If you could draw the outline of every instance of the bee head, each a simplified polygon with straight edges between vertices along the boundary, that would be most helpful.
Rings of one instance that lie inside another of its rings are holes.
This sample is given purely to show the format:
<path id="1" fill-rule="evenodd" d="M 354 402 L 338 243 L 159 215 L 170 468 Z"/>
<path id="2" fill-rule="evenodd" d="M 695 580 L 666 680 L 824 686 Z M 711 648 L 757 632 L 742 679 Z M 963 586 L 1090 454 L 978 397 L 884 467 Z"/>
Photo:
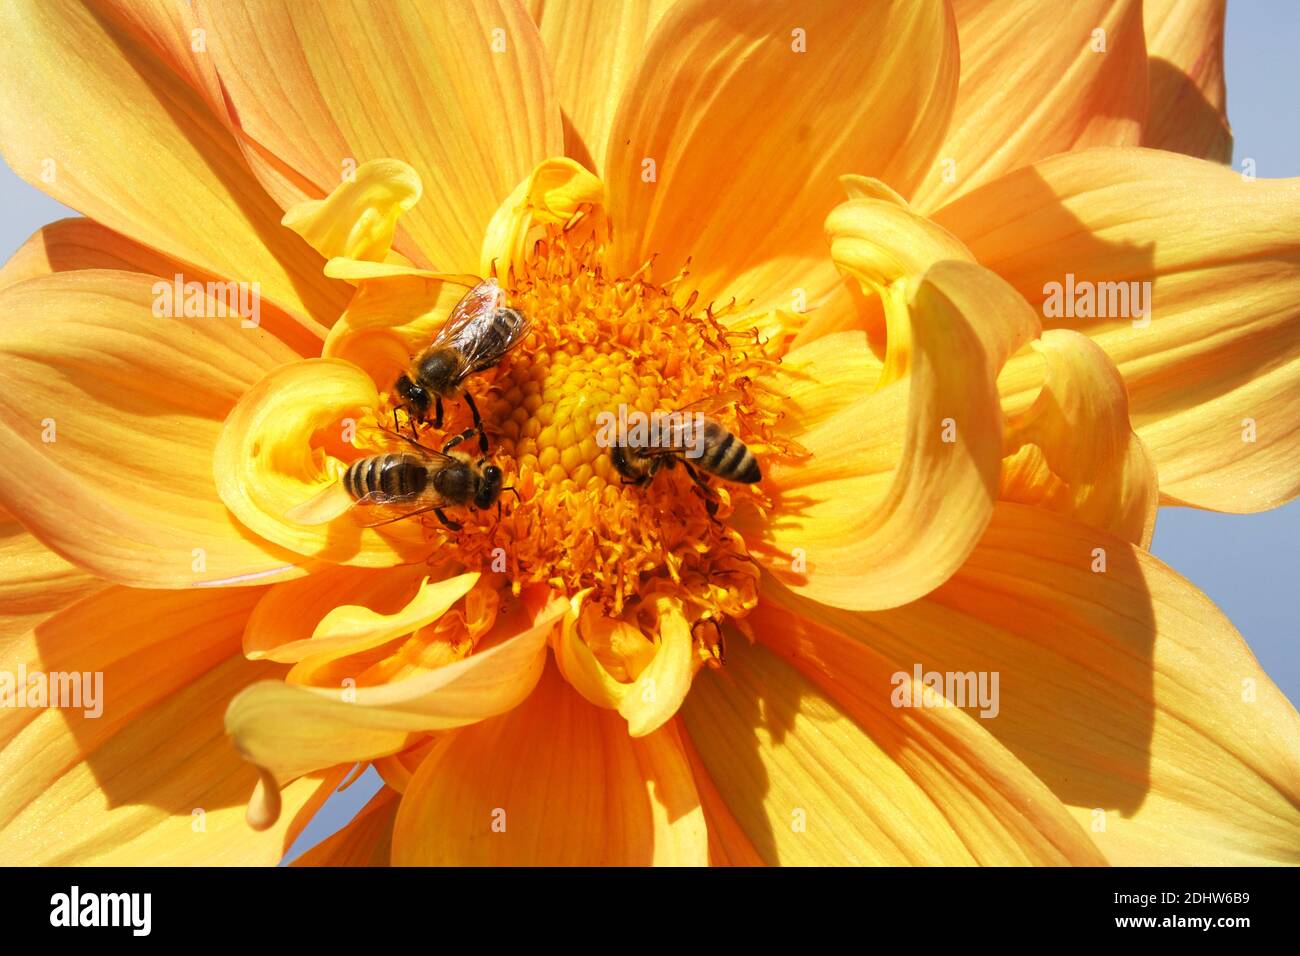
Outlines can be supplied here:
<path id="1" fill-rule="evenodd" d="M 395 381 L 394 390 L 416 415 L 421 418 L 426 416 L 432 401 L 432 397 L 426 389 L 414 383 L 407 374 L 403 374 Z"/>
<path id="2" fill-rule="evenodd" d="M 480 477 L 474 498 L 474 506 L 480 510 L 485 510 L 498 500 L 502 490 L 503 478 L 502 470 L 497 465 L 488 465 L 482 469 Z"/>

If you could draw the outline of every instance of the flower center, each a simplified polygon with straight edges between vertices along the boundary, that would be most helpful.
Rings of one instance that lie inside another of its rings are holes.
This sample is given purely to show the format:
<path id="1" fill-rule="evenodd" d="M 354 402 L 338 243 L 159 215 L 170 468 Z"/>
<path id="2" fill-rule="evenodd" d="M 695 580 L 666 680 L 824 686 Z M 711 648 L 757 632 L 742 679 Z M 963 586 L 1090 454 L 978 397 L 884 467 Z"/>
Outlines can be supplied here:
<path id="1" fill-rule="evenodd" d="M 708 413 L 760 457 L 769 448 L 779 410 L 759 384 L 777 363 L 765 354 L 756 331 L 728 328 L 718 311 L 675 305 L 671 291 L 681 276 L 662 286 L 651 281 L 649 264 L 630 277 L 614 278 L 604 273 L 597 234 L 574 226 L 550 228 L 519 272 L 503 279 L 511 305 L 532 319 L 529 337 L 493 371 L 468 381 L 493 444 L 491 454 L 519 495 L 504 493 L 500 518 L 495 510 L 467 514 L 453 544 L 467 568 L 507 573 L 516 588 L 542 582 L 571 595 L 583 591 L 616 616 L 637 598 L 670 589 L 690 610 L 693 623 L 743 616 L 753 605 L 757 570 L 727 520 L 739 498 L 767 503 L 761 487 L 707 478 L 703 488 L 685 467 L 661 467 L 645 485 L 626 484 L 611 455 L 619 421 L 646 423 L 658 413 Z M 450 405 L 449 434 L 470 421 L 461 402 Z M 430 523 L 432 535 L 453 534 Z"/>

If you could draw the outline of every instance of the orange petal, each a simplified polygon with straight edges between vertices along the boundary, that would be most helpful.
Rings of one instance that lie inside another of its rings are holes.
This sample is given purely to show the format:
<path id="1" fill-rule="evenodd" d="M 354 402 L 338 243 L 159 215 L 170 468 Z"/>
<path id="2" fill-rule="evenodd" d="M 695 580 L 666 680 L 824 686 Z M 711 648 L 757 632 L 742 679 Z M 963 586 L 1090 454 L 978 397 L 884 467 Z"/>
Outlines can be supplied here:
<path id="1" fill-rule="evenodd" d="M 796 439 L 812 456 L 806 460 L 772 462 L 766 484 L 776 499 L 770 522 L 738 510 L 737 523 L 750 548 L 767 569 L 798 592 L 828 604 L 859 609 L 889 608 L 923 596 L 957 569 L 978 540 L 992 510 L 1002 454 L 1001 413 L 994 381 L 1007 356 L 1035 333 L 1037 322 L 1026 304 L 997 276 L 969 262 L 944 261 L 931 268 L 917 285 L 906 308 L 911 327 L 909 365 L 902 379 L 850 405 Z"/>
<path id="2" fill-rule="evenodd" d="M 245 803 L 256 776 L 223 738 L 221 716 L 228 698 L 267 669 L 238 658 L 239 633 L 258 592 L 254 589 L 167 592 L 108 588 L 46 619 L 32 633 L 5 647 L 3 669 L 13 674 L 21 665 L 31 674 L 95 674 L 77 706 L 62 708 L 0 708 L 0 857 L 10 864 L 274 865 L 335 784 L 302 779 L 285 791 L 281 825 L 264 833 L 252 833 L 245 822 Z"/>
<path id="3" fill-rule="evenodd" d="M 403 796 L 393 833 L 394 865 L 704 865 L 707 861 L 707 841 L 703 818 L 689 768 L 672 724 L 641 738 L 629 737 L 624 720 L 581 699 L 550 667 L 528 700 L 510 713 L 458 732 L 446 747 L 436 749 L 419 768 Z"/>
<path id="4" fill-rule="evenodd" d="M 197 282 L 206 287 L 209 282 L 222 282 L 219 276 L 194 269 L 125 237 L 89 219 L 69 218 L 49 224 L 36 231 L 0 269 L 0 289 L 27 279 L 52 273 L 96 269 L 106 269 L 141 273 L 154 277 L 151 282 L 161 279 L 174 285 L 179 274 L 182 284 Z M 259 327 L 269 332 L 303 356 L 314 356 L 320 353 L 322 342 L 319 329 L 313 330 L 269 301 L 259 301 Z"/>
<path id="5" fill-rule="evenodd" d="M 342 258 L 382 262 L 391 249 L 398 219 L 418 202 L 422 193 L 422 184 L 416 171 L 404 161 L 384 158 L 371 160 L 362 164 L 324 199 L 304 201 L 288 208 L 281 223 L 301 236 L 326 259 Z"/>
<path id="6" fill-rule="evenodd" d="M 792 434 L 798 434 L 816 427 L 873 391 L 879 378 L 880 368 L 861 331 L 841 331 L 820 336 L 782 355 L 776 388 L 783 397 L 781 428 Z"/>
<path id="7" fill-rule="evenodd" d="M 461 282 L 435 273 L 410 270 L 362 278 L 354 268 L 348 270 L 358 283 L 358 289 L 347 309 L 330 331 L 323 348 L 323 356 L 343 359 L 362 368 L 377 382 L 390 385 L 410 365 L 411 357 L 427 346 L 467 290 Z"/>
<path id="8" fill-rule="evenodd" d="M 924 274 L 932 265 L 943 260 L 976 261 L 963 244 L 944 229 L 913 212 L 899 197 L 887 195 L 859 195 L 836 207 L 827 218 L 825 230 L 833 261 L 842 273 L 858 281 L 864 291 L 875 293 L 880 299 L 888 329 L 886 359 L 877 387 L 882 387 L 902 376 L 910 362 L 910 322 L 906 304 L 908 283 Z M 850 193 L 869 188 L 881 191 L 883 183 L 848 182 Z"/>
<path id="9" fill-rule="evenodd" d="M 336 359 L 315 359 L 285 365 L 265 377 L 244 395 L 227 418 L 214 454 L 214 469 L 221 497 L 232 513 L 255 533 L 294 552 L 337 563 L 366 567 L 382 567 L 411 562 L 427 555 L 428 548 L 418 521 L 396 522 L 381 530 L 360 527 L 346 514 L 327 524 L 304 526 L 286 516 L 341 476 L 347 465 L 334 456 L 353 451 L 347 437 L 380 402 L 373 382 L 360 368 Z"/>
<path id="10" fill-rule="evenodd" d="M 526 698 L 535 686 L 545 662 L 548 635 L 567 607 L 567 602 L 558 599 L 535 613 L 520 632 L 476 651 L 471 657 L 416 677 L 372 687 L 329 689 L 267 681 L 252 686 L 232 701 L 226 715 L 227 731 L 244 757 L 282 780 L 325 767 L 371 759 L 403 750 L 424 733 L 464 726 L 508 711 Z"/>
<path id="11" fill-rule="evenodd" d="M 529 5 L 555 73 L 557 97 L 563 112 L 565 153 L 600 174 L 612 132 L 613 120 L 624 88 L 634 76 L 657 25 L 671 6 L 671 0 L 627 0 L 613 4 L 604 0 L 531 0 Z"/>
<path id="12" fill-rule="evenodd" d="M 1046 331 L 1033 347 L 1045 359 L 1046 381 L 1033 407 L 1009 420 L 1005 443 L 1008 460 L 1004 465 L 1000 498 L 1049 507 L 1147 548 L 1154 529 L 1158 499 L 1156 472 L 1150 456 L 1130 427 L 1124 382 L 1104 350 L 1081 333 L 1058 329 Z"/>
<path id="13" fill-rule="evenodd" d="M 724 672 L 702 674 L 683 711 L 683 720 L 711 780 L 762 860 L 771 865 L 929 865 L 1101 863 L 1097 850 L 1054 795 L 970 716 L 951 709 L 900 711 L 891 706 L 891 674 L 899 665 L 843 638 L 839 646 L 820 639 L 815 622 L 802 619 L 803 608 L 817 606 L 804 600 L 794 614 L 763 604 L 751 617 L 761 641 L 774 640 L 781 657 L 761 645 L 730 648 Z"/>
<path id="14" fill-rule="evenodd" d="M 1144 0 L 1143 6 L 1148 58 L 1149 94 L 1147 120 L 1141 145 L 1178 152 L 1223 163 L 1231 161 L 1233 140 L 1226 113 L 1226 88 L 1224 74 L 1224 25 L 1227 0 Z"/>
<path id="15" fill-rule="evenodd" d="M 0 519 L 0 650 L 11 639 L 18 637 L 47 617 L 74 602 L 105 587 L 105 582 L 69 563 L 44 546 L 15 519 L 5 513 Z"/>
<path id="16" fill-rule="evenodd" d="M 247 656 L 291 663 L 321 655 L 344 656 L 375 648 L 409 634 L 438 619 L 480 579 L 477 572 L 432 582 L 422 567 L 412 574 L 402 574 L 408 568 L 369 572 L 356 569 L 335 569 L 290 584 L 298 587 L 273 588 L 259 605 L 245 634 L 244 647 Z M 318 606 L 328 599 L 329 609 L 313 622 L 307 619 L 308 609 L 303 598 L 315 598 Z M 340 584 L 354 591 L 361 594 L 340 593 Z M 406 602 L 392 608 L 394 595 Z M 293 639 L 307 629 L 307 639 Z M 312 584 L 317 577 L 325 580 Z"/>
<path id="17" fill-rule="evenodd" d="M 240 395 L 271 368 L 294 358 L 294 353 L 262 329 L 241 328 L 240 318 L 159 318 L 151 312 L 157 300 L 152 277 L 126 272 L 88 271 L 48 275 L 21 282 L 0 292 L 0 308 L 7 318 L 0 330 L 0 375 L 8 385 L 0 399 L 0 424 L 7 452 L 0 461 L 0 498 L 42 542 L 66 558 L 107 580 L 152 587 L 190 587 L 225 581 L 297 576 L 297 557 L 253 535 L 232 518 L 217 493 L 212 474 L 213 449 L 223 420 Z"/>
<path id="18" fill-rule="evenodd" d="M 672 718 L 687 695 L 698 663 L 690 627 L 677 600 L 662 598 L 656 602 L 658 632 L 653 645 L 642 636 L 639 628 L 628 622 L 606 618 L 598 606 L 588 605 L 567 615 L 556 640 L 556 660 L 560 673 L 585 699 L 598 706 L 617 710 L 628 721 L 627 732 L 637 738 L 654 732 Z M 632 667 L 613 674 L 592 648 L 608 648 L 643 643 L 648 644 Z M 625 631 L 631 634 L 611 636 L 609 631 Z"/>
<path id="19" fill-rule="evenodd" d="M 321 275 L 318 256 L 279 224 L 280 212 L 248 170 L 226 127 L 208 109 L 202 95 L 182 81 L 140 33 L 79 4 L 53 5 L 30 0 L 4 4 L 0 25 L 5 61 L 13 65 L 0 84 L 0 141 L 6 161 L 19 175 L 59 201 L 111 228 L 200 271 L 234 280 L 260 282 L 262 295 L 298 318 L 318 335 L 343 308 L 345 291 Z"/>
<path id="20" fill-rule="evenodd" d="M 362 604 L 380 613 L 395 613 L 410 599 L 427 570 L 422 564 L 376 569 L 327 565 L 307 576 L 269 588 L 251 616 L 244 633 L 243 649 L 246 656 L 255 660 L 265 659 L 291 663 L 300 659 L 310 647 L 311 637 L 321 620 L 332 610 L 342 604 Z"/>
<path id="21" fill-rule="evenodd" d="M 615 225 L 615 264 L 628 274 L 656 253 L 656 273 L 667 279 L 691 259 L 690 284 L 707 301 L 736 297 L 744 307 L 752 300 L 761 308 L 787 303 L 798 288 L 817 303 L 839 283 L 826 257 L 820 226 L 842 194 L 837 177 L 849 171 L 875 176 L 906 196 L 930 165 L 956 94 L 957 46 L 947 4 L 935 2 L 892 4 L 879 0 L 839 0 L 791 9 L 757 0 L 731 4 L 694 0 L 676 5 L 661 21 L 635 74 L 624 89 L 604 168 Z"/>
<path id="22" fill-rule="evenodd" d="M 1102 145 L 1139 145 L 1147 109 L 1147 53 L 1143 38 L 1142 0 L 1076 0 L 1065 5 L 1054 0 L 1015 0 L 994 4 L 976 0 L 955 0 L 961 54 L 961 77 L 955 113 L 935 163 L 912 201 L 924 213 L 1005 173 L 1056 153 Z"/>
<path id="23" fill-rule="evenodd" d="M 674 722 L 683 750 L 688 758 L 706 822 L 710 866 L 761 866 L 764 862 L 731 812 L 694 747 L 680 717 Z"/>
<path id="24" fill-rule="evenodd" d="M 273 159 L 254 168 L 276 195 L 285 196 L 295 187 L 303 200 L 330 193 L 350 166 L 390 155 L 411 164 L 432 200 L 418 204 L 403 217 L 402 226 L 414 247 L 397 246 L 420 263 L 464 272 L 475 268 L 487 222 L 504 198 L 541 160 L 564 151 L 560 119 L 538 30 L 519 4 L 495 0 L 457 1 L 437 4 L 395 4 L 380 9 L 365 3 L 292 4 L 233 2 L 207 5 L 200 19 L 210 24 L 211 51 L 230 101 L 232 120 Z"/>
<path id="25" fill-rule="evenodd" d="M 1265 510 L 1300 494 L 1300 225 L 1300 179 L 1250 181 L 1216 164 L 1152 150 L 1095 150 L 1053 158 L 994 182 L 936 214 L 936 220 L 965 241 L 980 262 L 1001 274 L 1046 316 L 1043 324 L 1085 331 L 1107 351 L 1125 379 L 1135 429 L 1157 464 L 1162 502 L 1237 512 Z M 1074 305 L 1106 298 L 1108 317 L 1077 315 Z M 1138 298 L 1146 301 L 1144 316 L 1133 307 Z"/>
<path id="26" fill-rule="evenodd" d="M 528 240 L 534 228 L 567 223 L 583 205 L 603 207 L 605 203 L 605 188 L 601 180 L 571 159 L 562 157 L 548 159 L 537 166 L 514 190 L 494 214 L 484 238 L 479 270 L 485 274 L 509 275 L 523 264 L 532 247 Z"/>
<path id="27" fill-rule="evenodd" d="M 1300 862 L 1300 716 L 1262 671 L 1238 633 L 1203 594 L 1147 553 L 1105 533 L 1040 509 L 1005 503 L 998 506 L 986 536 L 962 570 L 933 595 L 908 607 L 866 617 L 828 613 L 828 622 L 892 657 L 921 663 L 926 670 L 1000 672 L 1001 704 L 998 717 L 983 723 L 1068 805 L 1112 865 L 1232 865 Z"/>

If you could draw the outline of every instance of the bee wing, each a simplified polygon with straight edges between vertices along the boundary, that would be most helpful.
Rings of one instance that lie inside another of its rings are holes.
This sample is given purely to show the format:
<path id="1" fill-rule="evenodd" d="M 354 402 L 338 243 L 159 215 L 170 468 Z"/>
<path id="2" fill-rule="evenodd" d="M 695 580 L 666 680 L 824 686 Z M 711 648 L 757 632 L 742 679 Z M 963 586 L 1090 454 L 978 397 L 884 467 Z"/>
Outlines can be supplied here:
<path id="1" fill-rule="evenodd" d="M 522 314 L 514 310 L 504 310 L 510 315 L 504 322 L 497 322 L 497 309 L 481 316 L 464 330 L 456 343 L 464 358 L 464 374 L 470 374 L 493 366 L 525 337 L 531 322 Z"/>
<path id="2" fill-rule="evenodd" d="M 495 279 L 488 279 L 473 287 L 454 307 L 448 318 L 433 340 L 433 347 L 455 344 L 460 348 L 465 331 L 484 316 L 490 316 L 505 303 L 505 293 L 497 284 Z"/>
<path id="3" fill-rule="evenodd" d="M 730 387 L 718 393 L 707 395 L 677 409 L 678 414 L 701 412 L 709 416 L 719 412 L 741 399 L 743 395 L 738 388 Z"/>
<path id="4" fill-rule="evenodd" d="M 362 527 L 374 527 L 387 524 L 433 510 L 442 504 L 441 498 L 430 493 L 399 500 L 381 496 L 370 500 L 364 499 L 358 501 L 352 515 L 355 522 Z"/>
<path id="5" fill-rule="evenodd" d="M 285 517 L 298 524 L 311 525 L 325 524 L 346 513 L 355 503 L 345 489 L 341 481 L 335 481 L 309 499 L 289 509 Z"/>

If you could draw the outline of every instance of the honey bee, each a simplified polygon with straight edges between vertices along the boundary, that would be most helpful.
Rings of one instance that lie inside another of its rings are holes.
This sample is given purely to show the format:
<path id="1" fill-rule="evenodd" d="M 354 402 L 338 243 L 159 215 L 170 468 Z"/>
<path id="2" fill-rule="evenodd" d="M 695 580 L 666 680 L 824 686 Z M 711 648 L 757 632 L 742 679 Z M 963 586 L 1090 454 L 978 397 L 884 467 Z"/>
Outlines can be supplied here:
<path id="1" fill-rule="evenodd" d="M 472 428 L 451 439 L 439 452 L 402 435 L 390 433 L 408 444 L 410 450 L 372 455 L 350 463 L 340 480 L 288 512 L 287 517 L 302 524 L 322 524 L 352 510 L 356 523 L 369 528 L 432 511 L 443 525 L 456 532 L 464 526 L 446 516 L 443 508 L 463 506 L 483 511 L 496 504 L 500 511 L 500 495 L 507 490 L 519 494 L 513 487 L 504 487 L 501 467 L 454 449 L 477 431 Z"/>
<path id="2" fill-rule="evenodd" d="M 702 423 L 697 436 L 691 433 L 696 423 L 673 419 L 655 444 L 638 445 L 632 443 L 614 444 L 610 450 L 612 463 L 626 484 L 641 486 L 647 485 L 662 468 L 672 468 L 680 460 L 694 482 L 709 491 L 701 472 L 731 482 L 745 484 L 757 483 L 762 477 L 757 459 L 745 444 L 718 421 L 705 415 L 698 415 Z"/>
<path id="3" fill-rule="evenodd" d="M 411 368 L 396 380 L 393 391 L 403 400 L 408 412 L 421 420 L 427 419 L 431 405 L 434 410 L 433 427 L 442 427 L 444 398 L 463 397 L 472 415 L 481 450 L 486 454 L 488 446 L 479 411 L 463 381 L 471 375 L 495 366 L 527 333 L 529 322 L 519 311 L 505 306 L 505 294 L 493 277 L 475 286 L 459 301 L 431 344 L 414 357 Z"/>

